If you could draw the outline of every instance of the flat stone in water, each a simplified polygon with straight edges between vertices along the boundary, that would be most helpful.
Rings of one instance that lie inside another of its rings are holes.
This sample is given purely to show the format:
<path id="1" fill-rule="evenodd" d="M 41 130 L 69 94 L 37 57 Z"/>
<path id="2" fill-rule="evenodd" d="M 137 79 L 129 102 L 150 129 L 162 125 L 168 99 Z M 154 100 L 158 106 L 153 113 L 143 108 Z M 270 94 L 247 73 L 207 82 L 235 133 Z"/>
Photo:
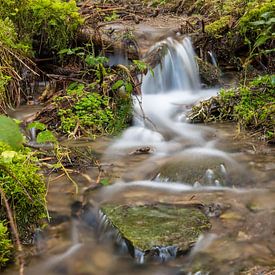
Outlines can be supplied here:
<path id="1" fill-rule="evenodd" d="M 211 225 L 208 219 L 201 210 L 195 207 L 186 207 L 163 204 L 159 203 L 159 204 L 135 206 L 107 204 L 102 206 L 101 210 L 107 217 L 110 223 L 120 232 L 121 236 L 130 242 L 134 248 L 144 252 L 154 251 L 156 247 L 169 247 L 173 246 L 177 248 L 177 253 L 187 251 L 194 242 L 196 242 L 200 234 L 204 231 L 211 228 Z"/>

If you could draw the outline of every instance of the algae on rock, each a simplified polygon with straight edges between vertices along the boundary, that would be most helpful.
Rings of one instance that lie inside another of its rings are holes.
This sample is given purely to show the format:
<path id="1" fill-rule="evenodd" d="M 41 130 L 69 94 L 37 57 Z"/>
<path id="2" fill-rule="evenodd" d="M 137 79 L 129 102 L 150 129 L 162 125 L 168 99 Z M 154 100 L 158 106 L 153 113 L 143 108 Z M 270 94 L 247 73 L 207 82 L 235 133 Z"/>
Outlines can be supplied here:
<path id="1" fill-rule="evenodd" d="M 118 230 L 122 237 L 129 241 L 134 248 L 144 252 L 150 252 L 156 247 L 168 247 L 173 246 L 177 248 L 178 253 L 187 251 L 198 238 L 202 232 L 211 228 L 211 225 L 208 219 L 199 208 L 191 207 L 186 207 L 157 203 L 159 204 L 134 206 L 126 205 L 121 205 L 107 204 L 102 206 L 101 210 L 106 216 L 108 221 Z"/>

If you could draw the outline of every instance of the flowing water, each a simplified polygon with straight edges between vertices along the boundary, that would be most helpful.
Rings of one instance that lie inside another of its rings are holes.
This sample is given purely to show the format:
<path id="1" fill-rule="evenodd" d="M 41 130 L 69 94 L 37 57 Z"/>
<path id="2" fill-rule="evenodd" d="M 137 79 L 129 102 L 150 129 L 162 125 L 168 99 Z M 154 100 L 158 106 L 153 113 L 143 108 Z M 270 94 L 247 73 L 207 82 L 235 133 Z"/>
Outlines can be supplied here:
<path id="1" fill-rule="evenodd" d="M 90 145 L 102 153 L 101 163 L 102 175 L 111 179 L 115 184 L 98 189 L 88 188 L 83 200 L 89 202 L 84 208 L 77 202 L 73 203 L 72 186 L 63 178 L 51 181 L 49 195 L 49 207 L 53 215 L 53 223 L 44 233 L 37 232 L 35 251 L 31 252 L 36 255 L 27 269 L 27 274 L 191 274 L 238 274 L 251 268 L 251 274 L 263 274 L 275 268 L 275 165 L 274 148 L 264 147 L 260 144 L 240 139 L 234 140 L 234 124 L 223 124 L 208 126 L 188 123 L 187 113 L 195 103 L 216 94 L 216 90 L 201 89 L 194 53 L 190 40 L 186 37 L 181 43 L 170 38 L 154 46 L 165 48 L 165 54 L 161 62 L 154 70 L 143 77 L 142 96 L 134 96 L 134 123 L 118 138 L 112 141 L 106 150 Z M 193 199 L 197 202 L 207 206 L 205 210 L 213 227 L 200 237 L 189 253 L 176 257 L 177 253 L 174 247 L 159 248 L 159 258 L 167 260 L 164 264 L 147 258 L 139 250 L 129 251 L 127 244 L 117 230 L 111 230 L 107 219 L 98 209 L 103 202 L 141 204 L 159 202 L 167 204 L 180 205 Z M 76 177 L 81 190 L 93 185 L 98 170 L 91 168 Z"/>

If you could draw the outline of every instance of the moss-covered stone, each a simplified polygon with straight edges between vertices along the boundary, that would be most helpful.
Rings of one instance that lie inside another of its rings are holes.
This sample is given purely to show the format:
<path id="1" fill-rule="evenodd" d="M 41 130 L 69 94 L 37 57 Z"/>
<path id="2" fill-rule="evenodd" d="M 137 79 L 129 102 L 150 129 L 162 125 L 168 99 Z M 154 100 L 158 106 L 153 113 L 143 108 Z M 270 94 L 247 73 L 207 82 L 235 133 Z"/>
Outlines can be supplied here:
<path id="1" fill-rule="evenodd" d="M 174 246 L 178 248 L 178 252 L 187 251 L 190 247 L 198 238 L 201 233 L 206 230 L 211 228 L 211 225 L 207 217 L 198 208 L 192 207 L 185 207 L 161 204 L 135 206 L 107 204 L 101 207 L 101 209 L 113 226 L 118 229 L 123 238 L 129 241 L 135 248 L 145 252 L 151 251 L 155 247 L 163 247 Z"/>

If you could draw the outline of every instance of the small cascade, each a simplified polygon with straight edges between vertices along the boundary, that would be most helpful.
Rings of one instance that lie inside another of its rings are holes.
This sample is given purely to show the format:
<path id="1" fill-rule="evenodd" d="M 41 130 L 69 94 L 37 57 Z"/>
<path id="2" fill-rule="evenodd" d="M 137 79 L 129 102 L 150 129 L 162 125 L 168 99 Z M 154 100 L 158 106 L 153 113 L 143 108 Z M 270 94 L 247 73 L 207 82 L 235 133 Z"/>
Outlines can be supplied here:
<path id="1" fill-rule="evenodd" d="M 200 87 L 198 68 L 197 64 L 195 60 L 195 55 L 190 38 L 185 38 L 181 43 L 174 39 L 170 38 L 156 44 L 152 50 L 154 50 L 157 48 L 163 48 L 164 56 L 160 63 L 153 69 L 153 73 L 149 71 L 146 75 L 143 80 L 142 87 L 142 94 L 152 94 L 167 93 L 168 91 L 181 90 L 187 90 L 198 91 Z"/>
<path id="2" fill-rule="evenodd" d="M 216 67 L 218 67 L 218 63 L 214 53 L 212 51 L 208 51 L 209 56 L 212 64 L 213 65 Z"/>
<path id="3" fill-rule="evenodd" d="M 128 253 L 132 254 L 137 260 L 139 256 L 134 252 L 134 248 L 125 240 L 121 234 L 118 229 L 115 228 L 109 220 L 107 216 L 100 210 L 98 212 L 98 224 L 97 229 L 99 240 L 103 242 L 106 241 L 112 241 L 115 245 L 116 250 L 117 254 L 124 255 Z"/>
<path id="4" fill-rule="evenodd" d="M 156 44 L 151 50 L 153 51 L 159 48 L 163 55 L 158 65 L 153 70 L 153 72 L 148 71 L 144 77 L 142 83 L 142 96 L 134 99 L 134 125 L 130 127 L 123 133 L 121 138 L 117 140 L 111 145 L 107 151 L 109 155 L 117 154 L 121 155 L 130 153 L 139 146 L 147 146 L 153 149 L 154 154 L 169 154 L 182 147 L 181 142 L 202 146 L 206 144 L 205 136 L 208 135 L 207 128 L 187 123 L 187 114 L 195 103 L 208 98 L 216 94 L 217 90 L 201 90 L 199 76 L 198 67 L 190 38 L 185 38 L 180 42 L 171 38 L 165 40 Z"/>

